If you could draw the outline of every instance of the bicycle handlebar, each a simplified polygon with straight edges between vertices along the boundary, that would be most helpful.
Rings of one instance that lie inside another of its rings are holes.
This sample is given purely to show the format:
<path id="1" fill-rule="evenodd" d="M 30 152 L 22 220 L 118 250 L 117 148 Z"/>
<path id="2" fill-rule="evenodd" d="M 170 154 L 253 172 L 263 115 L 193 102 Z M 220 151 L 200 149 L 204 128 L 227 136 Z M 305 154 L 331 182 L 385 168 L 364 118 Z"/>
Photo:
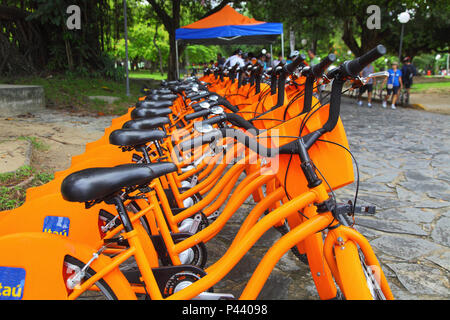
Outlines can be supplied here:
<path id="1" fill-rule="evenodd" d="M 338 67 L 330 71 L 327 76 L 329 79 L 334 78 L 332 85 L 329 112 L 329 116 L 327 121 L 321 130 L 328 132 L 332 131 L 336 125 L 339 117 L 340 112 L 341 94 L 344 82 L 350 77 L 356 77 L 362 70 L 365 66 L 382 56 L 386 53 L 386 49 L 383 45 L 379 45 L 360 57 L 350 61 L 346 61 Z M 320 137 L 318 136 L 315 140 L 316 140 Z"/>
<path id="2" fill-rule="evenodd" d="M 293 73 L 300 65 L 302 62 L 306 60 L 306 55 L 302 54 L 301 54 L 290 63 L 284 66 L 284 68 L 285 72 L 289 73 Z"/>
<path id="3" fill-rule="evenodd" d="M 205 116 L 209 115 L 212 112 L 208 109 L 205 109 L 203 110 L 189 114 L 188 114 L 184 117 L 186 121 L 187 120 L 191 120 Z"/>
<path id="4" fill-rule="evenodd" d="M 365 66 L 376 60 L 385 54 L 386 54 L 386 48 L 382 45 L 378 45 L 378 46 L 369 51 L 363 55 L 353 60 L 349 61 L 345 61 L 339 68 L 340 77 L 344 78 L 347 77 L 354 77 L 358 76 L 360 72 L 364 69 Z M 332 72 L 331 77 L 333 77 L 337 71 L 333 73 Z"/>
<path id="5" fill-rule="evenodd" d="M 239 110 L 239 108 L 233 105 L 226 99 L 225 98 L 218 95 L 218 101 L 217 99 L 218 104 L 223 106 L 232 112 L 238 112 Z"/>
<path id="6" fill-rule="evenodd" d="M 225 113 L 221 115 L 220 115 L 201 121 L 202 126 L 203 125 L 210 125 L 215 124 L 226 121 L 230 122 L 232 124 L 237 127 L 242 128 L 246 130 L 251 130 L 257 133 L 259 133 L 259 129 L 257 128 L 250 122 L 239 115 L 231 113 Z"/>
<path id="7" fill-rule="evenodd" d="M 315 78 L 316 77 L 317 78 L 322 77 L 323 74 L 326 69 L 335 61 L 336 61 L 336 55 L 332 54 L 329 54 L 328 56 L 324 58 L 321 62 L 317 64 L 312 66 L 311 71 Z"/>

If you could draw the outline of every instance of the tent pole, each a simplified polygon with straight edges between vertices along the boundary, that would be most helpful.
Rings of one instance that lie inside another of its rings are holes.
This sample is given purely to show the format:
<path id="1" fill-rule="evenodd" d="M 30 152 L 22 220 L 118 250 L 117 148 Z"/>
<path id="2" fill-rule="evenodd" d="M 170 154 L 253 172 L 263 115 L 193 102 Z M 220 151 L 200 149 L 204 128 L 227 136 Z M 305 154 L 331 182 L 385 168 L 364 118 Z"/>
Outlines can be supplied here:
<path id="1" fill-rule="evenodd" d="M 175 48 L 176 54 L 176 72 L 177 80 L 179 80 L 179 71 L 178 56 L 178 40 L 176 40 L 176 44 Z"/>
<path id="2" fill-rule="evenodd" d="M 272 51 L 273 47 L 272 49 L 272 44 L 270 44 L 270 51 L 271 59 L 271 63 L 272 65 L 273 57 L 273 49 Z"/>
<path id="3" fill-rule="evenodd" d="M 284 52 L 284 33 L 282 33 L 281 36 L 281 49 L 283 58 L 285 59 Z"/>

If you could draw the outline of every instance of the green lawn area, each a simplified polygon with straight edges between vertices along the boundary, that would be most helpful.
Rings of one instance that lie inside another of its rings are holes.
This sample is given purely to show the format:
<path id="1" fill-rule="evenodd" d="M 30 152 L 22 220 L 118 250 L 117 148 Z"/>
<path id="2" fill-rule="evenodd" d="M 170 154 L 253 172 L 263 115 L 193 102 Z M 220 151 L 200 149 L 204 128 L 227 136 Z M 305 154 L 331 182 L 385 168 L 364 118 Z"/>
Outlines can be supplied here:
<path id="1" fill-rule="evenodd" d="M 167 73 L 165 73 L 162 75 L 158 72 L 153 72 L 153 73 L 143 70 L 145 71 L 130 71 L 129 76 L 130 78 L 139 79 L 147 79 L 162 80 L 166 80 L 167 78 Z"/>
<path id="2" fill-rule="evenodd" d="M 446 81 L 448 82 L 440 82 L 420 83 L 413 83 L 411 90 L 413 92 L 424 92 L 428 91 L 441 92 L 449 92 L 450 94 L 450 81 Z"/>
<path id="3" fill-rule="evenodd" d="M 139 71 L 130 71 L 129 76 L 130 78 L 137 79 L 147 79 L 162 80 L 166 80 L 167 78 L 167 73 L 164 73 L 162 76 L 160 72 L 152 72 L 145 70 L 141 70 Z M 180 73 L 180 77 L 181 79 L 185 76 L 184 75 L 183 73 Z"/>
<path id="4" fill-rule="evenodd" d="M 46 100 L 47 107 L 57 109 L 62 109 L 72 111 L 86 111 L 99 114 L 118 115 L 124 114 L 131 105 L 135 104 L 138 99 L 143 94 L 139 92 L 143 84 L 135 83 L 130 80 L 130 96 L 126 96 L 126 81 L 119 82 L 97 78 L 86 78 L 57 76 L 43 78 L 37 77 L 24 77 L 7 79 L 2 83 L 11 84 L 36 85 L 43 86 Z M 120 99 L 110 104 L 102 100 L 96 99 L 92 100 L 88 98 L 90 96 L 112 96 Z"/>

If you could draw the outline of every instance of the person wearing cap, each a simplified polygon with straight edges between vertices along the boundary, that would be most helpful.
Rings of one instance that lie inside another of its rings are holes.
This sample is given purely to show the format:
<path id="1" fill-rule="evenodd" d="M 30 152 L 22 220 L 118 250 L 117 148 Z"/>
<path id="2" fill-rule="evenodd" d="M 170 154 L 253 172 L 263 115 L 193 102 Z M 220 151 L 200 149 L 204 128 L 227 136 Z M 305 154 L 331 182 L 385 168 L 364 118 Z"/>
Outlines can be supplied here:
<path id="1" fill-rule="evenodd" d="M 243 53 L 241 49 L 237 49 L 232 56 L 231 56 L 225 61 L 224 66 L 225 67 L 232 67 L 236 65 L 237 64 L 239 64 L 240 67 L 243 67 L 245 64 L 243 59 L 242 58 Z"/>
<path id="2" fill-rule="evenodd" d="M 398 65 L 397 61 L 392 63 L 392 68 L 388 70 L 389 76 L 388 78 L 383 81 L 383 87 L 386 82 L 387 82 L 387 87 L 386 85 L 387 93 L 387 94 L 382 104 L 383 108 L 386 108 L 387 104 L 387 101 L 390 97 L 392 94 L 391 109 L 396 109 L 395 104 L 398 97 L 399 89 L 400 91 L 403 85 L 402 80 L 402 74 L 401 70 L 398 69 Z"/>
<path id="3" fill-rule="evenodd" d="M 402 74 L 402 80 L 403 84 L 409 95 L 411 86 L 412 86 L 413 82 L 413 78 L 416 74 L 417 76 L 417 71 L 413 64 L 412 65 L 411 60 L 409 57 L 405 57 L 403 61 L 404 63 L 401 70 Z"/>
<path id="4" fill-rule="evenodd" d="M 292 51 L 286 62 L 286 64 L 288 64 L 292 62 L 299 54 L 299 51 L 295 50 L 293 51 Z"/>

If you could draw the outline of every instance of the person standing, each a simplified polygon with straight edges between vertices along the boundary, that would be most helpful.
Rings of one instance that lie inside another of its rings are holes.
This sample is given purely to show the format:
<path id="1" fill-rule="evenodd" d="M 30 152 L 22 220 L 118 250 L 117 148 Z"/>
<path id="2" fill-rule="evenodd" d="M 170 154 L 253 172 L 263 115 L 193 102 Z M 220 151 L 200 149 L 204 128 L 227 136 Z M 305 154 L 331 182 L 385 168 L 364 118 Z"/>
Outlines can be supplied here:
<path id="1" fill-rule="evenodd" d="M 368 108 L 372 107 L 372 100 L 373 84 L 373 80 L 374 79 L 370 78 L 367 83 L 363 86 L 359 88 L 358 99 L 358 105 L 361 106 L 363 105 L 363 102 L 361 98 L 365 91 L 367 91 L 368 97 Z M 362 71 L 360 74 L 361 77 L 365 78 L 371 74 L 374 73 L 374 68 L 372 64 L 368 64 Z"/>
<path id="2" fill-rule="evenodd" d="M 277 66 L 283 59 L 283 55 L 282 57 L 281 53 L 278 54 L 278 59 L 273 60 L 272 65 L 273 68 Z"/>
<path id="3" fill-rule="evenodd" d="M 413 77 L 417 75 L 417 71 L 413 64 L 412 65 L 411 60 L 409 57 L 405 57 L 403 61 L 404 61 L 404 63 L 401 70 L 402 74 L 402 80 L 404 88 L 407 90 L 408 95 L 408 97 L 410 93 L 410 89 L 413 83 Z"/>
<path id="4" fill-rule="evenodd" d="M 315 51 L 313 49 L 309 49 L 308 51 L 308 55 L 310 59 L 309 65 L 312 66 L 317 64 L 321 61 L 316 57 Z"/>
<path id="5" fill-rule="evenodd" d="M 268 68 L 267 63 L 267 57 L 266 55 L 261 53 L 258 58 L 259 61 L 263 67 L 264 71 L 265 70 Z"/>
<path id="6" fill-rule="evenodd" d="M 290 57 L 289 55 L 287 62 L 286 60 L 286 64 L 292 63 L 291 62 L 295 59 L 296 59 L 299 54 L 299 51 L 295 50 L 296 51 L 291 52 Z"/>
<path id="7" fill-rule="evenodd" d="M 232 67 L 236 65 L 237 64 L 239 64 L 240 67 L 243 67 L 245 64 L 243 59 L 242 58 L 243 53 L 242 50 L 238 49 L 237 49 L 232 56 L 231 56 L 225 61 L 224 66 L 225 67 Z"/>
<path id="8" fill-rule="evenodd" d="M 402 74 L 401 70 L 398 69 L 398 65 L 397 61 L 392 63 L 392 68 L 388 70 L 389 76 L 387 79 L 387 94 L 382 105 L 385 109 L 387 105 L 387 101 L 390 97 L 392 94 L 391 109 L 396 109 L 395 104 L 397 100 L 399 91 L 402 87 L 403 86 L 402 79 Z M 386 82 L 386 78 L 383 83 L 383 87 Z"/>
<path id="9" fill-rule="evenodd" d="M 217 65 L 218 67 L 222 67 L 223 66 L 225 62 L 225 58 L 223 58 L 221 53 L 217 53 Z"/>

